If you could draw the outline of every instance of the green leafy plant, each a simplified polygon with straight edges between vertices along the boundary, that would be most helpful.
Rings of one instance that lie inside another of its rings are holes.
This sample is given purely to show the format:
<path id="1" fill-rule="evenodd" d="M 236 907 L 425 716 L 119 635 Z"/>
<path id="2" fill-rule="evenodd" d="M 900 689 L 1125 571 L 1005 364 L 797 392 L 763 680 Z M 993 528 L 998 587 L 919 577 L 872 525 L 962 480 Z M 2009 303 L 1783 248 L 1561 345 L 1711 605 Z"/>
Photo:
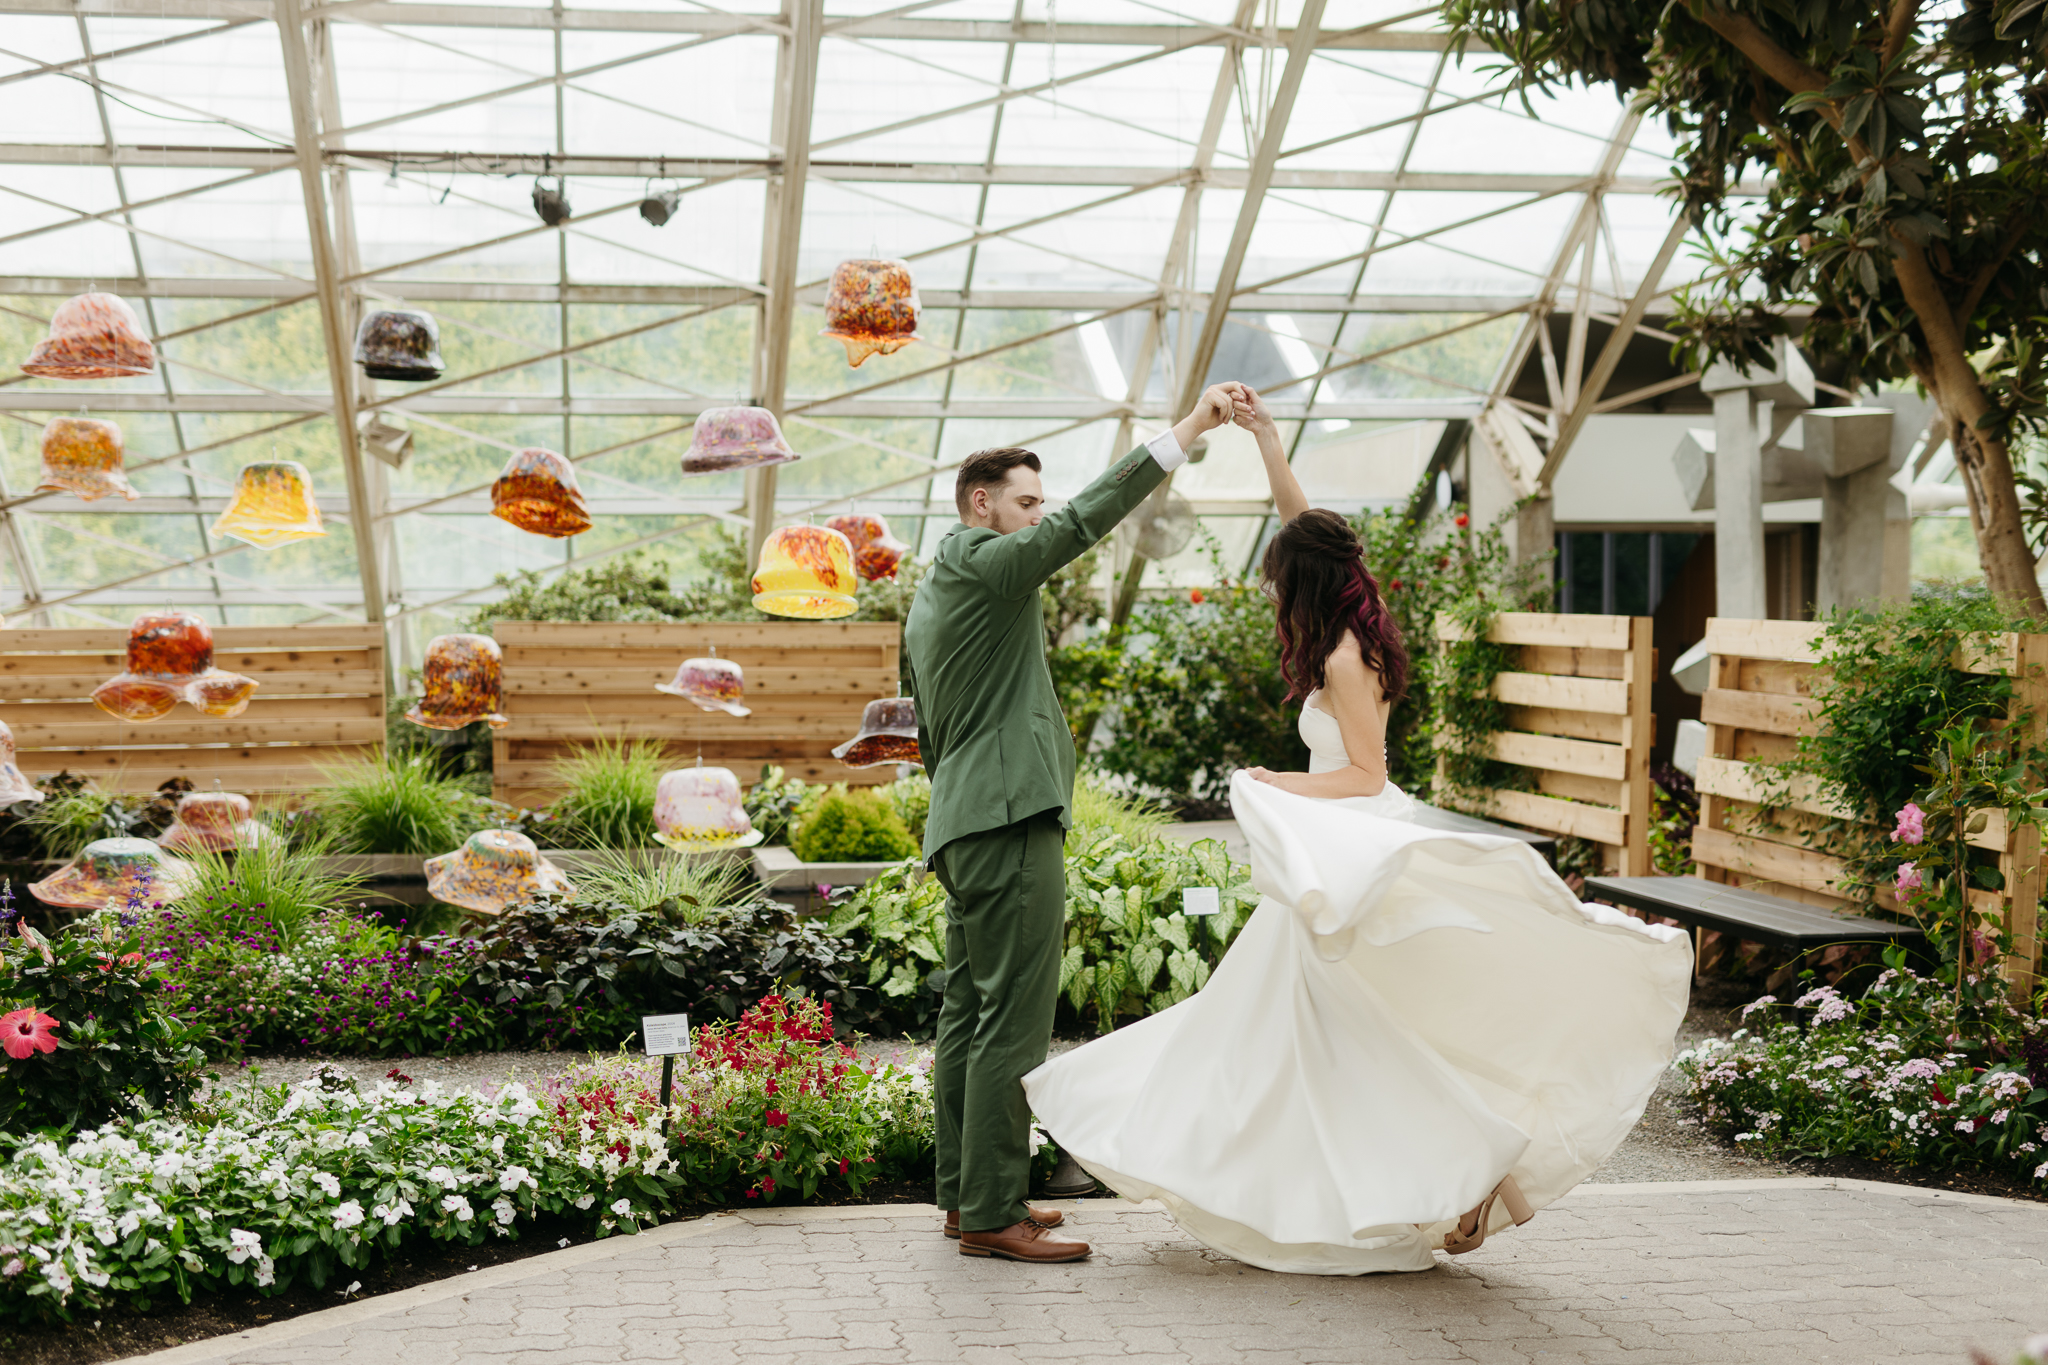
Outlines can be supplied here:
<path id="1" fill-rule="evenodd" d="M 1115 790 L 1101 776 L 1084 772 L 1075 783 L 1066 846 L 1069 854 L 1104 831 L 1113 833 L 1136 847 L 1158 842 L 1173 822 L 1171 815 L 1157 802 L 1135 794 Z"/>
<path id="2" fill-rule="evenodd" d="M 935 1027 L 945 988 L 945 890 L 939 879 L 914 858 L 884 870 L 861 886 L 835 890 L 825 927 L 827 932 L 853 943 L 865 967 L 865 985 L 879 993 L 879 1007 L 894 1026 L 927 1038 Z"/>
<path id="3" fill-rule="evenodd" d="M 929 813 L 932 788 L 930 778 L 920 768 L 881 789 L 907 830 L 914 844 L 921 844 Z"/>
<path id="4" fill-rule="evenodd" d="M 323 770 L 326 783 L 310 807 L 314 817 L 304 838 L 324 842 L 335 853 L 433 856 L 451 851 L 477 830 L 494 824 L 492 805 L 441 774 L 425 756 L 385 755 Z"/>
<path id="5" fill-rule="evenodd" d="M 555 806 L 565 847 L 633 849 L 654 846 L 656 785 L 669 766 L 665 744 L 657 739 L 619 735 L 602 737 L 580 746 L 552 765 L 556 782 L 566 790 Z"/>
<path id="6" fill-rule="evenodd" d="M 264 925 L 273 927 L 281 939 L 289 943 L 310 921 L 358 896 L 365 881 L 363 875 L 330 871 L 324 864 L 329 845 L 322 839 L 296 849 L 275 838 L 236 852 L 196 851 L 184 856 L 193 876 L 173 902 L 192 924 L 220 934 L 244 933 Z"/>
<path id="7" fill-rule="evenodd" d="M 818 789 L 812 784 L 787 776 L 784 769 L 776 765 L 764 765 L 760 779 L 745 795 L 744 808 L 754 829 L 763 834 L 763 842 L 769 844 L 788 844 L 797 811 Z"/>
<path id="8" fill-rule="evenodd" d="M 612 912 L 652 916 L 672 923 L 695 922 L 711 910 L 737 902 L 748 880 L 744 864 L 734 857 L 691 857 L 664 851 L 660 856 L 637 858 L 622 850 L 604 849 L 576 871 L 577 905 Z"/>
<path id="9" fill-rule="evenodd" d="M 814 863 L 855 862 L 882 862 L 913 856 L 918 848 L 890 800 L 873 790 L 856 791 L 837 786 L 824 795 L 814 810 L 804 816 L 790 846 L 802 861 Z"/>
<path id="10" fill-rule="evenodd" d="M 119 837 L 154 837 L 170 824 L 177 793 L 191 789 L 190 782 L 174 778 L 155 794 L 131 794 L 101 790 L 88 779 L 62 772 L 39 783 L 46 796 L 43 802 L 17 806 L 15 816 L 28 836 L 32 856 L 53 860 L 68 860 L 94 840 Z"/>

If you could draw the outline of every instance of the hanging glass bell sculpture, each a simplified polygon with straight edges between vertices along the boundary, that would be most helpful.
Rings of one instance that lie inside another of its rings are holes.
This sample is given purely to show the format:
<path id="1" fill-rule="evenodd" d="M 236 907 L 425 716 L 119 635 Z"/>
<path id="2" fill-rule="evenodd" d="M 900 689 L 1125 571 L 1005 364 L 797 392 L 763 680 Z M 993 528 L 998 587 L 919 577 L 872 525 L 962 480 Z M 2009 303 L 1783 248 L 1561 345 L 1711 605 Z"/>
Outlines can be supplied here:
<path id="1" fill-rule="evenodd" d="M 153 373 L 155 366 L 155 351 L 132 308 L 116 294 L 93 292 L 72 297 L 59 307 L 51 319 L 48 337 L 36 346 L 21 367 L 24 372 L 39 377 L 73 380 L 117 378 Z"/>
<path id="2" fill-rule="evenodd" d="M 558 867 L 540 854 L 532 839 L 514 830 L 484 830 L 471 835 L 459 850 L 424 861 L 429 891 L 436 901 L 485 914 L 497 914 L 512 906 L 532 902 L 544 895 L 572 899 L 576 889 Z"/>
<path id="3" fill-rule="evenodd" d="M 92 694 L 95 704 L 111 715 L 134 724 L 160 720 L 182 699 L 209 716 L 232 719 L 246 709 L 259 684 L 255 679 L 213 667 L 214 646 L 209 624 L 192 613 L 170 611 L 140 614 L 131 625 L 126 648 L 126 671 L 102 684 Z"/>
<path id="4" fill-rule="evenodd" d="M 788 446 L 776 418 L 767 408 L 741 406 L 705 410 L 693 424 L 692 444 L 682 458 L 683 475 L 714 473 L 789 462 L 801 458 Z"/>
<path id="5" fill-rule="evenodd" d="M 327 535 L 305 465 L 292 461 L 268 461 L 248 464 L 241 469 L 232 501 L 210 528 L 212 536 L 235 538 L 264 551 L 304 539 Z"/>
<path id="6" fill-rule="evenodd" d="M 277 835 L 253 816 L 252 804 L 246 795 L 224 792 L 187 792 L 178 799 L 174 821 L 156 841 L 162 847 L 177 853 L 212 852 L 246 849 L 277 841 Z"/>
<path id="7" fill-rule="evenodd" d="M 773 530 L 763 543 L 758 567 L 752 579 L 753 606 L 767 614 L 804 619 L 833 619 L 851 615 L 858 609 L 855 595 L 859 581 L 853 570 L 852 545 L 842 533 L 824 527 L 793 525 Z"/>
<path id="8" fill-rule="evenodd" d="M 711 657 L 686 659 L 678 668 L 675 678 L 669 683 L 656 685 L 656 690 L 686 699 L 706 711 L 721 711 L 736 717 L 749 716 L 752 710 L 741 703 L 744 695 L 744 675 L 740 665 L 730 660 Z"/>
<path id="9" fill-rule="evenodd" d="M 37 788 L 17 765 L 15 741 L 10 727 L 4 722 L 0 722 L 0 807 L 24 801 L 41 802 L 47 795 Z"/>
<path id="10" fill-rule="evenodd" d="M 443 374 L 444 364 L 439 349 L 438 325 L 432 315 L 416 310 L 382 310 L 367 314 L 359 326 L 355 358 L 370 378 L 417 382 L 435 380 Z"/>
<path id="11" fill-rule="evenodd" d="M 139 498 L 124 472 L 124 440 L 120 427 L 113 422 L 81 417 L 56 417 L 44 425 L 41 442 L 41 476 L 35 492 L 68 491 L 89 502 L 115 493 L 130 501 Z"/>
<path id="12" fill-rule="evenodd" d="M 450 634 L 434 637 L 429 643 L 422 674 L 424 694 L 405 714 L 406 719 L 425 728 L 456 731 L 480 719 L 496 730 L 510 723 L 502 712 L 502 654 L 497 642 L 489 636 L 470 634 Z"/>
<path id="13" fill-rule="evenodd" d="M 187 864 L 167 855 L 154 841 L 125 837 L 91 841 L 76 857 L 48 877 L 30 884 L 28 889 L 40 902 L 61 908 L 97 909 L 110 905 L 123 907 L 134 897 L 159 903 L 175 899 L 190 886 L 195 871 Z"/>
<path id="14" fill-rule="evenodd" d="M 915 703 L 911 697 L 876 699 L 866 704 L 859 733 L 852 739 L 834 748 L 831 753 L 849 767 L 864 768 L 895 763 L 921 764 Z"/>
<path id="15" fill-rule="evenodd" d="M 922 338 L 916 333 L 921 302 L 907 262 L 893 260 L 848 260 L 837 265 L 830 280 L 825 301 L 827 327 L 819 334 L 841 340 L 850 366 L 857 368 L 874 353 L 889 355 Z"/>
<path id="16" fill-rule="evenodd" d="M 491 488 L 493 515 L 522 530 L 552 538 L 566 538 L 590 529 L 592 523 L 578 485 L 574 466 L 563 455 L 548 449 L 535 447 L 517 450 Z"/>
<path id="17" fill-rule="evenodd" d="M 863 580 L 893 579 L 910 546 L 892 536 L 884 519 L 874 514 L 850 514 L 828 519 L 827 526 L 847 536 L 853 547 L 856 571 Z"/>
<path id="18" fill-rule="evenodd" d="M 738 780 L 730 770 L 718 767 L 697 767 L 669 771 L 657 783 L 654 817 L 657 828 L 656 840 L 665 846 L 680 849 L 751 847 L 761 842 L 763 834 L 753 828 L 743 806 Z"/>

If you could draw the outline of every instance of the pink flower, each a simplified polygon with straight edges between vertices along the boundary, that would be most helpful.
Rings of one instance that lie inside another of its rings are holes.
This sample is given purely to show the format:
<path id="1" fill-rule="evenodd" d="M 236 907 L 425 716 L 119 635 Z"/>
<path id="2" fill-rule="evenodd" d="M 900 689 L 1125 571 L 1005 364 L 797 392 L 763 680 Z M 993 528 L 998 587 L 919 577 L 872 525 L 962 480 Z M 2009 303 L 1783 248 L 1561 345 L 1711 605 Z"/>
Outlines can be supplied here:
<path id="1" fill-rule="evenodd" d="M 22 1008 L 0 1016 L 0 1045 L 10 1058 L 18 1060 L 29 1058 L 35 1052 L 49 1053 L 57 1050 L 56 1032 L 60 1022 L 31 1008 Z"/>
<path id="2" fill-rule="evenodd" d="M 1918 844 L 1924 841 L 1924 824 L 1925 814 L 1916 804 L 1909 801 L 1897 814 L 1897 826 L 1891 835 L 1894 841 L 1907 844 Z"/>
<path id="3" fill-rule="evenodd" d="M 774 1127 L 788 1126 L 789 1118 L 785 1112 L 772 1108 L 766 1111 L 765 1121 L 767 1126 Z"/>
<path id="4" fill-rule="evenodd" d="M 1895 881 L 1895 896 L 1901 901 L 1905 900 L 1909 892 L 1919 890 L 1923 885 L 1923 877 L 1913 862 L 1903 862 L 1897 870 Z"/>

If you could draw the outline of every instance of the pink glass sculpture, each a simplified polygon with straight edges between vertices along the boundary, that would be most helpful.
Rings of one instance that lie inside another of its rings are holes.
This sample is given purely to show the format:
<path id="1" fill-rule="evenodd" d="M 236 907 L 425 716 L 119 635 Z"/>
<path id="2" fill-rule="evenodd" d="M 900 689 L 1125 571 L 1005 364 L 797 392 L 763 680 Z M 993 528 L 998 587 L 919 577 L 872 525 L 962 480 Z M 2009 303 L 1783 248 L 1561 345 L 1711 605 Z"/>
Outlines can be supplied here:
<path id="1" fill-rule="evenodd" d="M 124 434 L 114 422 L 80 417 L 56 417 L 44 425 L 41 443 L 41 475 L 36 491 L 69 491 L 88 502 L 116 493 L 131 501 L 140 497 L 124 473 Z"/>
<path id="2" fill-rule="evenodd" d="M 37 789 L 17 765 L 15 741 L 10 727 L 4 722 L 0 722 L 0 807 L 24 801 L 40 802 L 45 799 L 45 793 Z"/>
<path id="3" fill-rule="evenodd" d="M 522 530 L 551 538 L 566 538 L 590 529 L 592 523 L 578 485 L 575 468 L 561 453 L 533 446 L 514 453 L 491 488 L 493 515 Z"/>
<path id="4" fill-rule="evenodd" d="M 675 678 L 669 683 L 655 685 L 657 690 L 689 700 L 705 711 L 721 711 L 737 717 L 749 716 L 752 710 L 741 703 L 744 695 L 744 675 L 739 663 L 712 657 L 686 659 L 678 668 Z"/>
<path id="5" fill-rule="evenodd" d="M 438 348 L 438 325 L 432 315 L 416 310 L 382 310 L 366 314 L 358 329 L 355 358 L 370 378 L 417 382 L 438 379 L 443 372 L 443 361 Z"/>
<path id="6" fill-rule="evenodd" d="M 263 550 L 327 534 L 305 465 L 292 461 L 255 462 L 241 468 L 232 501 L 211 527 L 212 536 L 234 538 Z"/>
<path id="7" fill-rule="evenodd" d="M 512 906 L 531 902 L 544 895 L 572 898 L 576 888 L 554 863 L 542 856 L 530 838 L 516 831 L 484 830 L 470 836 L 461 849 L 424 861 L 430 895 L 441 902 L 492 916 Z"/>
<path id="8" fill-rule="evenodd" d="M 669 771 L 657 782 L 655 817 L 657 841 L 670 848 L 750 847 L 762 841 L 762 833 L 754 829 L 744 810 L 738 780 L 730 770 L 717 767 L 699 767 Z"/>
<path id="9" fill-rule="evenodd" d="M 255 679 L 213 667 L 214 647 L 210 627 L 201 617 L 184 611 L 140 614 L 130 626 L 126 655 L 126 671 L 98 687 L 92 695 L 99 708 L 131 724 L 160 720 L 182 699 L 207 715 L 226 720 L 244 712 L 259 684 Z"/>
<path id="10" fill-rule="evenodd" d="M 194 872 L 188 865 L 167 855 L 153 840 L 126 837 L 97 840 L 87 845 L 76 857 L 43 880 L 30 884 L 28 890 L 42 903 L 62 908 L 98 909 L 111 904 L 123 907 L 137 892 L 145 903 L 175 900 L 189 886 Z"/>
<path id="11" fill-rule="evenodd" d="M 825 305 L 828 326 L 819 334 L 842 341 L 850 367 L 858 368 L 872 354 L 890 355 L 920 338 L 916 330 L 921 304 L 908 264 L 901 260 L 856 260 L 843 261 L 835 268 L 827 289 Z"/>
<path id="12" fill-rule="evenodd" d="M 789 462 L 800 458 L 788 445 L 774 415 L 766 408 L 743 406 L 705 410 L 693 424 L 692 444 L 682 458 L 683 475 L 714 473 Z"/>
<path id="13" fill-rule="evenodd" d="M 173 822 L 156 841 L 163 848 L 176 852 L 240 850 L 276 841 L 277 836 L 267 826 L 253 818 L 252 804 L 246 795 L 223 792 L 187 792 L 179 798 Z"/>
<path id="14" fill-rule="evenodd" d="M 447 634 L 431 639 L 422 672 L 424 694 L 405 714 L 406 719 L 425 728 L 455 731 L 481 719 L 497 730 L 510 722 L 502 712 L 502 653 L 496 641 L 488 636 L 469 634 Z"/>
<path id="15" fill-rule="evenodd" d="M 825 525 L 846 535 L 853 547 L 856 572 L 865 581 L 892 579 L 909 550 L 908 544 L 892 536 L 885 520 L 877 515 L 855 513 L 829 519 Z"/>
<path id="16" fill-rule="evenodd" d="M 39 377 L 73 380 L 105 379 L 149 374 L 155 370 L 155 352 L 132 308 L 116 294 L 95 292 L 74 296 L 59 307 L 52 317 L 47 339 L 37 345 L 21 367 L 24 372 Z"/>
<path id="17" fill-rule="evenodd" d="M 915 703 L 911 697 L 876 699 L 866 704 L 859 733 L 852 739 L 834 748 L 831 753 L 848 767 L 864 768 L 896 763 L 921 764 Z"/>
<path id="18" fill-rule="evenodd" d="M 835 619 L 853 614 L 859 608 L 855 596 L 859 581 L 854 572 L 852 546 L 844 534 L 826 527 L 795 525 L 774 529 L 764 541 L 757 570 L 752 579 L 753 606 L 767 614 L 804 619 Z"/>

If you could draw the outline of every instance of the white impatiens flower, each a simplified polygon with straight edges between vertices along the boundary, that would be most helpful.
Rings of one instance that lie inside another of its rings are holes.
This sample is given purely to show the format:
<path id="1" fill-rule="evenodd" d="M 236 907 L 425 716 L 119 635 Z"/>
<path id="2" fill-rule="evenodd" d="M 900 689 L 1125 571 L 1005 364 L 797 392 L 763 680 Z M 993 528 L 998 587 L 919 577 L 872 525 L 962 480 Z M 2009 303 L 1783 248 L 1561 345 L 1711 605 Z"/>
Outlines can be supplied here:
<path id="1" fill-rule="evenodd" d="M 275 1268 L 273 1260 L 267 1256 L 259 1258 L 258 1266 L 254 1279 L 255 1284 L 261 1287 L 268 1287 L 274 1283 L 275 1275 Z"/>
<path id="2" fill-rule="evenodd" d="M 524 1166 L 514 1165 L 506 1168 L 500 1177 L 499 1183 L 500 1189 L 509 1193 L 515 1192 L 523 1185 L 537 1189 L 537 1182 L 528 1170 Z"/>
<path id="3" fill-rule="evenodd" d="M 462 1177 L 445 1165 L 437 1165 L 427 1171 L 425 1178 L 429 1181 L 451 1190 L 458 1188 Z"/>
<path id="4" fill-rule="evenodd" d="M 595 1195 L 586 1193 L 577 1198 L 574 1202 L 576 1208 L 583 1210 L 589 1209 L 595 1201 Z"/>
<path id="5" fill-rule="evenodd" d="M 365 1221 L 365 1214 L 359 1201 L 349 1200 L 339 1205 L 333 1212 L 334 1227 L 338 1230 L 347 1230 L 358 1226 Z"/>
<path id="6" fill-rule="evenodd" d="M 629 1215 L 632 1211 L 632 1206 L 629 1200 L 625 1198 L 620 1198 L 609 1206 L 612 1213 L 622 1216 Z"/>
<path id="7" fill-rule="evenodd" d="M 239 1264 L 246 1262 L 251 1256 L 262 1256 L 262 1244 L 260 1236 L 256 1233 L 240 1229 L 230 1229 L 230 1250 L 225 1254 L 230 1263 Z"/>
<path id="8" fill-rule="evenodd" d="M 400 1220 L 411 1215 L 415 1210 L 408 1200 L 400 1198 L 395 1205 L 389 1206 L 379 1203 L 372 1208 L 371 1216 L 381 1220 L 387 1226 L 396 1225 Z"/>
<path id="9" fill-rule="evenodd" d="M 500 1225 L 509 1226 L 515 1221 L 517 1214 L 516 1208 L 507 1197 L 501 1195 L 491 1204 L 492 1211 Z"/>
<path id="10" fill-rule="evenodd" d="M 441 1201 L 441 1207 L 444 1211 L 454 1213 L 458 1222 L 470 1222 L 474 1216 L 474 1211 L 466 1197 L 459 1195 L 446 1195 Z"/>
<path id="11" fill-rule="evenodd" d="M 339 1180 L 331 1173 L 321 1171 L 313 1173 L 311 1178 L 316 1185 L 325 1192 L 329 1198 L 338 1198 L 341 1192 L 341 1186 Z"/>

